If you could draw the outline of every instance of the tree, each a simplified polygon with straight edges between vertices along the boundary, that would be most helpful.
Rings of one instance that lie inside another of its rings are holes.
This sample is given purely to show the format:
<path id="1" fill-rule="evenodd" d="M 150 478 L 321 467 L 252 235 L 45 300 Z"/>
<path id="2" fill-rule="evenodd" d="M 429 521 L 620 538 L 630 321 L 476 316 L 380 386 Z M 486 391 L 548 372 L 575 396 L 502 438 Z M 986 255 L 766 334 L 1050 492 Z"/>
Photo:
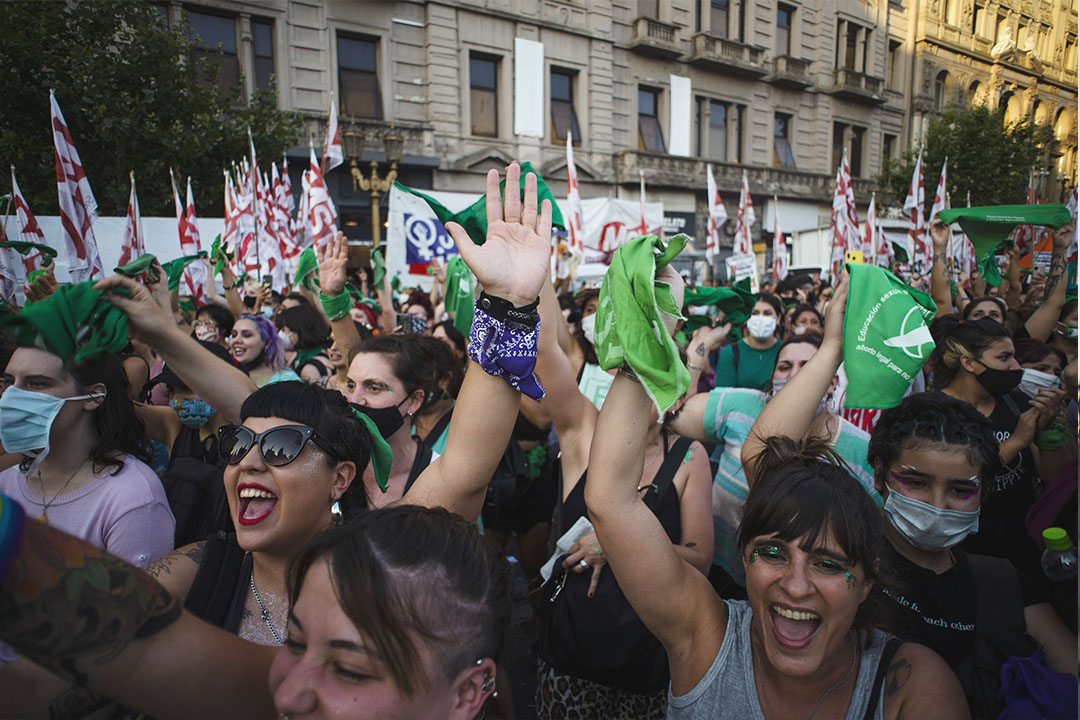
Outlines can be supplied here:
<path id="1" fill-rule="evenodd" d="M 1054 141 L 1050 127 L 1034 125 L 1027 119 L 1005 126 L 1003 110 L 990 110 L 982 105 L 965 109 L 950 109 L 932 120 L 925 136 L 923 158 L 927 209 L 932 203 L 942 163 L 948 157 L 948 190 L 954 207 L 964 204 L 969 190 L 972 206 L 1019 204 L 1025 203 L 1030 170 L 1049 169 L 1048 150 Z M 874 180 L 883 187 L 893 186 L 895 203 L 902 204 L 911 180 L 918 154 L 918 148 L 909 148 L 899 160 L 885 160 L 881 174 Z"/>
<path id="2" fill-rule="evenodd" d="M 223 214 L 223 169 L 248 154 L 247 127 L 251 128 L 258 154 L 265 162 L 278 157 L 298 139 L 301 120 L 297 113 L 277 111 L 274 92 L 262 91 L 245 100 L 239 96 L 225 97 L 212 81 L 221 62 L 212 55 L 198 62 L 190 62 L 193 41 L 186 25 L 170 31 L 160 13 L 149 3 L 111 0 L 54 3 L 0 2 L 0 96 L 0 161 L 15 164 L 19 183 L 32 209 L 39 214 L 56 214 L 57 196 L 48 93 L 54 89 L 103 215 L 124 215 L 129 193 L 129 170 L 135 170 L 142 213 L 149 215 L 172 215 L 173 207 L 168 171 L 171 165 L 180 184 L 190 174 L 200 215 Z"/>

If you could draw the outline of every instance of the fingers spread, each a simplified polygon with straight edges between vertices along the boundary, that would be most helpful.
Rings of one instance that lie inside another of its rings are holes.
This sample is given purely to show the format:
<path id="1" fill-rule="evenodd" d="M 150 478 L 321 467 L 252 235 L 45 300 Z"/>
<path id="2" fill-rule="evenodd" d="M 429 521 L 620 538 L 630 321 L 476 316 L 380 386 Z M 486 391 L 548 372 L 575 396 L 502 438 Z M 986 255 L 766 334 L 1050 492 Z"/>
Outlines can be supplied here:
<path id="1" fill-rule="evenodd" d="M 486 179 L 486 208 L 487 222 L 489 226 L 493 223 L 502 219 L 503 215 L 502 201 L 499 194 L 499 174 L 497 170 L 491 169 L 488 173 Z"/>
<path id="2" fill-rule="evenodd" d="M 504 199 L 504 218 L 506 222 L 513 223 L 521 222 L 520 176 L 520 167 L 517 162 L 513 162 L 507 168 Z"/>
<path id="3" fill-rule="evenodd" d="M 537 185 L 535 173 L 529 173 L 525 179 L 525 192 L 524 203 L 521 222 L 526 228 L 535 229 L 537 218 Z"/>

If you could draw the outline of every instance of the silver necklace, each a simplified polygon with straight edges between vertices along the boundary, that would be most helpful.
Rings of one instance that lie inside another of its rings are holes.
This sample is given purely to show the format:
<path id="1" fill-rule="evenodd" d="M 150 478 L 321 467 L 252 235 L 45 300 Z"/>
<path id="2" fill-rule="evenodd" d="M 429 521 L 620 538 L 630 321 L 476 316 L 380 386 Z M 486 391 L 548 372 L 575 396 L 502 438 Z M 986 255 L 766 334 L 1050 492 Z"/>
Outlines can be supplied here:
<path id="1" fill-rule="evenodd" d="M 253 571 L 250 578 L 250 586 L 254 597 L 260 609 L 261 618 L 269 630 L 274 640 L 277 645 L 283 645 L 283 641 L 274 627 L 271 621 L 270 615 L 264 604 L 262 599 L 257 589 L 254 578 Z"/>
<path id="2" fill-rule="evenodd" d="M 856 664 L 858 655 L 856 643 L 854 636 L 852 636 L 852 662 L 844 676 L 825 691 L 821 696 L 813 708 L 806 720 L 811 720 L 814 716 L 824 701 L 833 690 L 845 683 L 850 676 Z M 765 686 L 765 676 L 760 657 L 760 653 L 754 657 L 761 677 L 761 683 L 762 695 L 772 720 L 776 720 L 776 715 L 769 701 Z"/>
<path id="3" fill-rule="evenodd" d="M 50 499 L 45 495 L 45 490 L 40 468 L 36 471 L 38 481 L 41 488 L 41 494 L 44 500 L 42 504 L 42 511 L 39 520 L 48 525 L 47 511 L 57 500 L 77 474 L 90 458 L 87 458 L 81 463 L 62 485 L 55 495 Z"/>

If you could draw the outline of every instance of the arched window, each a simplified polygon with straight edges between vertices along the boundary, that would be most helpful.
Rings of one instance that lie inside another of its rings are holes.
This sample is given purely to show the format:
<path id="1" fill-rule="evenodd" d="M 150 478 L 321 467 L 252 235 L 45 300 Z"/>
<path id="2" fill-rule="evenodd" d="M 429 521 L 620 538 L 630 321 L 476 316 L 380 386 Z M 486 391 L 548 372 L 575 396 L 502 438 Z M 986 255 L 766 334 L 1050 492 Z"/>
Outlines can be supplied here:
<path id="1" fill-rule="evenodd" d="M 1004 110 L 1004 123 L 1006 127 L 1020 121 L 1020 97 L 1014 92 L 1007 92 L 1001 95 L 998 108 Z"/>
<path id="2" fill-rule="evenodd" d="M 942 71 L 936 76 L 934 87 L 934 107 L 937 112 L 943 112 L 947 104 L 947 94 L 949 75 L 947 71 Z"/>
<path id="3" fill-rule="evenodd" d="M 1030 114 L 1032 119 L 1035 124 L 1041 125 L 1045 124 L 1047 120 L 1046 113 L 1046 105 L 1037 99 L 1033 103 L 1031 112 Z"/>
<path id="4" fill-rule="evenodd" d="M 968 107 L 972 107 L 986 104 L 986 90 L 982 83 L 976 80 L 972 82 L 968 89 L 967 98 L 967 103 Z"/>

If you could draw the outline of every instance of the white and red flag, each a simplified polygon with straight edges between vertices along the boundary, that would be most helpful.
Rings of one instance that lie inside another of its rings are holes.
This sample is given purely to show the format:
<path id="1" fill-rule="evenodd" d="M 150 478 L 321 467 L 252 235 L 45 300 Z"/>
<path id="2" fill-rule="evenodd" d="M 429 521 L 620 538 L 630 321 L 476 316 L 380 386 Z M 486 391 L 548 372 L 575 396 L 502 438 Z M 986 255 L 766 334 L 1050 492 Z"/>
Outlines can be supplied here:
<path id="1" fill-rule="evenodd" d="M 847 244 L 847 210 L 846 199 L 843 187 L 843 162 L 836 172 L 830 224 L 831 234 L 831 249 L 830 256 L 831 276 L 834 282 L 840 277 L 839 273 L 843 266 L 844 254 Z"/>
<path id="2" fill-rule="evenodd" d="M 927 273 L 930 267 L 931 255 L 926 235 L 925 214 L 925 192 L 923 176 L 922 150 L 920 150 L 907 196 L 903 206 L 904 212 L 909 213 L 910 220 L 909 237 L 909 258 L 913 280 L 921 277 Z"/>
<path id="3" fill-rule="evenodd" d="M 271 172 L 271 182 L 273 198 L 272 204 L 275 220 L 275 228 L 282 258 L 285 264 L 285 272 L 291 275 L 294 271 L 301 250 L 296 243 L 291 224 L 288 209 L 287 193 L 275 162 Z"/>
<path id="4" fill-rule="evenodd" d="M 707 164 L 708 225 L 705 252 L 706 264 L 712 269 L 715 256 L 719 253 L 720 229 L 729 217 L 717 188 L 711 164 Z"/>
<path id="5" fill-rule="evenodd" d="M 179 240 L 182 255 L 187 256 L 199 254 L 201 243 L 198 229 L 190 178 L 187 179 L 186 196 L 186 208 L 182 205 L 171 167 L 170 176 L 174 198 L 174 202 L 177 219 Z M 182 277 L 182 292 L 190 296 L 197 305 L 203 302 L 206 278 L 205 267 L 199 260 L 185 267 Z"/>
<path id="6" fill-rule="evenodd" d="M 231 255 L 235 258 L 236 249 L 240 242 L 239 221 L 235 188 L 232 175 L 228 170 L 223 169 L 224 181 L 224 226 L 221 238 L 221 248 L 227 255 Z M 233 266 L 234 273 L 236 268 Z"/>
<path id="7" fill-rule="evenodd" d="M 744 171 L 742 181 L 733 250 L 733 255 L 753 255 L 752 226 L 756 221 L 756 217 L 749 188 L 748 177 Z"/>
<path id="8" fill-rule="evenodd" d="M 300 248 L 305 249 L 314 245 L 314 238 L 309 204 L 310 194 L 309 170 L 304 170 L 301 176 L 301 190 L 299 203 L 294 221 L 294 229 Z"/>
<path id="9" fill-rule="evenodd" d="M 1043 226 L 1021 225 L 1015 229 L 1013 236 L 1014 244 L 1022 258 L 1032 253 L 1035 245 L 1043 230 Z M 1027 205 L 1036 205 L 1040 203 L 1034 173 L 1030 172 L 1025 201 Z M 1031 262 L 1027 262 L 1028 268 Z"/>
<path id="10" fill-rule="evenodd" d="M 52 90 L 50 90 L 51 118 L 60 215 L 67 249 L 69 274 L 74 282 L 81 282 L 105 274 L 93 230 L 97 206 L 86 175 L 68 128 Z"/>
<path id="11" fill-rule="evenodd" d="M 333 91 L 331 89 L 330 98 L 330 106 L 328 116 L 328 126 L 323 154 L 323 172 L 329 172 L 344 162 L 342 142 L 339 126 L 337 108 L 335 107 Z"/>
<path id="12" fill-rule="evenodd" d="M 308 210 L 311 220 L 313 241 L 316 248 L 321 249 L 325 243 L 334 238 L 337 232 L 336 221 L 336 212 L 323 177 L 322 172 L 312 147 L 310 151 L 310 167 L 308 171 Z"/>
<path id="13" fill-rule="evenodd" d="M 281 173 L 286 202 L 285 208 L 287 213 L 290 217 L 294 216 L 296 208 L 295 198 L 293 192 L 286 154 L 282 154 L 282 169 Z"/>
<path id="14" fill-rule="evenodd" d="M 585 234 L 584 219 L 577 173 L 573 152 L 573 141 L 572 132 L 568 131 L 566 143 L 566 161 L 568 184 L 568 190 L 567 199 L 569 207 L 569 253 L 565 263 L 560 262 L 559 278 L 574 276 L 577 266 L 581 263 L 584 253 L 584 240 Z"/>
<path id="15" fill-rule="evenodd" d="M 44 234 L 29 207 L 18 185 L 15 175 L 15 166 L 11 164 L 11 173 L 14 203 L 19 231 L 18 240 L 46 245 Z M 47 260 L 46 255 L 37 249 L 29 254 L 21 256 L 24 269 L 26 275 L 43 267 Z"/>
<path id="16" fill-rule="evenodd" d="M 867 212 L 865 226 L 862 234 L 861 249 L 863 253 L 864 262 L 870 263 L 874 253 L 874 243 L 877 223 L 876 218 L 876 193 L 873 193 Z"/>
<path id="17" fill-rule="evenodd" d="M 135 184 L 134 172 L 130 171 L 130 193 L 126 216 L 126 221 L 124 235 L 122 240 L 121 253 L 118 265 L 126 265 L 141 256 L 145 251 L 145 241 Z"/>
<path id="18" fill-rule="evenodd" d="M 1076 185 L 1069 195 L 1066 205 L 1072 215 L 1074 223 L 1077 219 L 1078 209 L 1079 204 L 1078 200 L 1078 189 Z M 1067 262 L 1072 262 L 1076 260 L 1078 247 L 1077 238 L 1078 233 L 1075 226 L 1069 246 L 1066 251 L 1066 258 Z M 1080 175 L 1080 168 L 1078 168 L 1078 175 Z"/>
<path id="19" fill-rule="evenodd" d="M 936 218 L 939 213 L 948 208 L 947 173 L 947 168 L 948 158 L 946 157 L 943 163 L 930 214 L 931 221 Z M 952 259 L 953 239 L 951 225 L 947 226 L 948 232 L 948 237 L 946 254 L 946 258 Z M 949 273 L 948 266 L 945 273 Z"/>
<path id="20" fill-rule="evenodd" d="M 773 273 L 777 280 L 781 280 L 785 279 L 788 273 L 787 258 L 787 248 L 784 236 L 781 228 L 778 198 L 774 195 L 773 204 L 774 209 L 773 252 Z"/>
<path id="21" fill-rule="evenodd" d="M 13 248 L 1 248 L 0 253 L 0 296 L 7 303 L 22 305 L 24 297 L 20 292 L 25 281 L 25 275 L 18 251 Z M 6 233 L 5 225 L 0 222 L 0 242 L 7 242 L 9 239 Z"/>

